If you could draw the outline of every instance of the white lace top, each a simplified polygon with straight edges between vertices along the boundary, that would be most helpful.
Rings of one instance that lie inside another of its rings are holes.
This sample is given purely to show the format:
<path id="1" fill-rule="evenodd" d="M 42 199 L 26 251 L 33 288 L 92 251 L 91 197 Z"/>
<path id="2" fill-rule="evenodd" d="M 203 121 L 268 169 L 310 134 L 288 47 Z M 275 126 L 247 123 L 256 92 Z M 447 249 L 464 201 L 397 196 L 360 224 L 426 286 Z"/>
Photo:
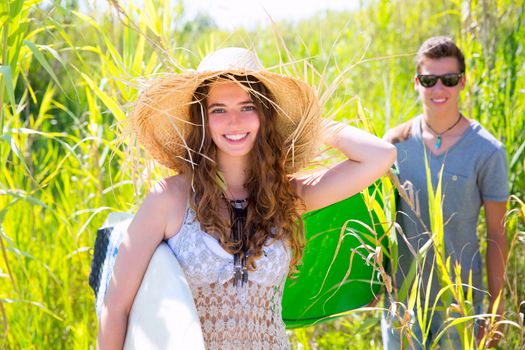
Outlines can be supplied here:
<path id="1" fill-rule="evenodd" d="M 208 349 L 290 349 L 281 313 L 282 294 L 291 258 L 291 252 L 282 241 L 271 241 L 263 250 L 263 256 L 256 261 L 257 269 L 249 272 L 247 285 L 237 290 L 233 284 L 233 256 L 224 250 L 216 239 L 200 229 L 200 223 L 196 221 L 194 211 L 188 207 L 180 232 L 166 241 L 176 256 L 184 271 L 192 292 L 201 321 L 204 338 Z"/>

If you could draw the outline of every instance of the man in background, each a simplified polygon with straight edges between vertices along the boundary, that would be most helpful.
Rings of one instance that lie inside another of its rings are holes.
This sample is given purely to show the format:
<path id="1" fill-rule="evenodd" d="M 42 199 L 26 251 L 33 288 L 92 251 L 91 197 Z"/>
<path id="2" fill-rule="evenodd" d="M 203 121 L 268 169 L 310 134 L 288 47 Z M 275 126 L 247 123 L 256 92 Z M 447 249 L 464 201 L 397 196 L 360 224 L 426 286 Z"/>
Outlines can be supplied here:
<path id="1" fill-rule="evenodd" d="M 459 105 L 459 97 L 466 83 L 464 54 L 449 37 L 432 37 L 422 44 L 417 55 L 417 72 L 414 83 L 423 107 L 423 113 L 411 120 L 388 131 L 384 138 L 397 146 L 397 166 L 400 182 L 407 191 L 410 201 L 401 200 L 398 209 L 397 221 L 403 231 L 398 233 L 399 255 L 397 272 L 394 278 L 396 287 L 400 288 L 407 275 L 414 258 L 414 252 L 418 252 L 432 236 L 429 209 L 425 163 L 425 153 L 435 191 L 443 167 L 442 180 L 444 239 L 445 258 L 450 258 L 452 272 L 457 261 L 461 267 L 461 279 L 465 293 L 472 286 L 473 304 L 477 314 L 485 312 L 491 313 L 497 303 L 496 312 L 502 316 L 504 308 L 503 293 L 507 251 L 504 227 L 504 218 L 508 196 L 507 161 L 505 147 L 477 122 L 462 115 Z M 427 325 L 420 325 L 416 318 L 412 329 L 415 348 L 423 348 L 431 344 L 447 325 L 447 305 L 439 304 L 433 316 L 431 310 L 443 286 L 439 283 L 433 245 L 426 255 L 425 263 L 420 265 L 419 297 L 424 307 L 426 299 L 430 301 L 427 309 L 429 320 Z M 483 298 L 487 294 L 483 285 L 483 269 L 477 232 L 478 216 L 483 205 L 487 230 L 486 239 L 487 244 L 486 259 L 489 305 L 483 308 Z M 399 349 L 404 338 L 388 313 L 384 313 L 382 321 L 383 342 L 385 349 Z M 455 327 L 450 327 L 438 341 L 442 348 L 462 349 L 463 345 Z M 477 333 L 478 341 L 483 337 L 485 330 L 482 322 Z M 496 333 L 492 338 L 490 345 L 495 347 L 500 337 Z M 469 274 L 472 274 L 472 283 L 469 285 Z M 387 297 L 386 308 L 390 306 L 390 301 Z M 425 336 L 426 326 L 431 327 Z M 405 304 L 407 300 L 398 300 Z M 496 115 L 492 118 L 502 118 Z"/>

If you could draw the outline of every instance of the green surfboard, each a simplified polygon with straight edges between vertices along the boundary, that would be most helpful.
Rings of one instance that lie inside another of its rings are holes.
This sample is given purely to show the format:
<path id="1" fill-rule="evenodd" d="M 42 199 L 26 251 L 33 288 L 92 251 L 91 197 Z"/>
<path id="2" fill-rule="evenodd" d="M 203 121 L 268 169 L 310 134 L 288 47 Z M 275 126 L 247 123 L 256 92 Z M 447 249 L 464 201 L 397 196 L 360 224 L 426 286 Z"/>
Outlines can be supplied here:
<path id="1" fill-rule="evenodd" d="M 331 319 L 343 312 L 365 306 L 371 302 L 380 291 L 382 284 L 372 264 L 366 261 L 371 251 L 362 245 L 366 244 L 374 249 L 379 241 L 383 245 L 387 244 L 383 229 L 375 213 L 366 207 L 363 194 L 361 193 L 342 201 L 312 212 L 306 213 L 303 217 L 306 242 L 302 263 L 299 267 L 299 272 L 296 278 L 287 280 L 284 291 L 282 316 L 287 328 L 295 328 L 307 326 Z M 369 194 L 378 188 L 373 184 L 369 189 Z"/>

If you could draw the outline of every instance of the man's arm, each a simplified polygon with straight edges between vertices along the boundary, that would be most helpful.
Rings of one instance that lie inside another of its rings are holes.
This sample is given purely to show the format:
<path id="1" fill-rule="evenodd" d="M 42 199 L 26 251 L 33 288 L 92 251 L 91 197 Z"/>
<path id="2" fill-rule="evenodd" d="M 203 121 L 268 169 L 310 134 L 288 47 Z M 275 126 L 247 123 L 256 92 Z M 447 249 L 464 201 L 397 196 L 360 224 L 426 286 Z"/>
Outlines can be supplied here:
<path id="1" fill-rule="evenodd" d="M 504 218 L 506 210 L 506 202 L 484 201 L 487 229 L 487 248 L 486 259 L 490 300 L 492 305 L 499 294 L 504 289 L 507 254 L 507 241 L 504 226 Z M 503 310 L 501 303 L 499 309 Z"/>
<path id="2" fill-rule="evenodd" d="M 497 298 L 501 294 L 498 307 L 496 313 L 502 316 L 504 311 L 504 297 L 503 293 L 505 284 L 507 253 L 507 241 L 504 226 L 504 219 L 506 211 L 506 202 L 490 201 L 484 201 L 485 214 L 487 229 L 487 250 L 486 257 L 487 275 L 490 298 L 490 302 L 488 312 L 492 313 L 493 307 Z M 495 335 L 489 344 L 491 347 L 496 346 L 499 340 L 499 335 Z"/>

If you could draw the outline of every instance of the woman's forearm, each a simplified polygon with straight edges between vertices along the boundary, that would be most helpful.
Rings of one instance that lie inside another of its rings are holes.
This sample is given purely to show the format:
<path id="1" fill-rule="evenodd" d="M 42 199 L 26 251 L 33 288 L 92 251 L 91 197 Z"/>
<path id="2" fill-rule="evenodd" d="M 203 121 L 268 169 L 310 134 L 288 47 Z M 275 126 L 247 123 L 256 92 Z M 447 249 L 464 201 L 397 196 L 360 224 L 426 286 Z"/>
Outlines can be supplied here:
<path id="1" fill-rule="evenodd" d="M 297 192 L 304 202 L 306 211 L 319 209 L 352 196 L 361 191 L 382 176 L 386 172 L 396 159 L 396 148 L 391 144 L 361 130 L 342 124 L 327 122 L 325 125 L 324 142 L 329 146 L 336 148 L 345 155 L 348 159 L 330 167 L 304 177 L 299 177 L 297 183 Z"/>
<path id="2" fill-rule="evenodd" d="M 125 313 L 109 312 L 105 306 L 102 311 L 97 340 L 97 350 L 104 350 L 123 349 L 125 338 L 127 327 L 127 323 L 128 317 Z"/>
<path id="3" fill-rule="evenodd" d="M 395 146 L 375 136 L 360 129 L 350 126 L 338 123 L 331 122 L 326 125 L 326 130 L 324 142 L 328 145 L 339 150 L 351 160 L 357 162 L 363 162 L 370 161 L 379 162 L 384 161 L 388 168 L 395 160 L 396 154 Z"/>

